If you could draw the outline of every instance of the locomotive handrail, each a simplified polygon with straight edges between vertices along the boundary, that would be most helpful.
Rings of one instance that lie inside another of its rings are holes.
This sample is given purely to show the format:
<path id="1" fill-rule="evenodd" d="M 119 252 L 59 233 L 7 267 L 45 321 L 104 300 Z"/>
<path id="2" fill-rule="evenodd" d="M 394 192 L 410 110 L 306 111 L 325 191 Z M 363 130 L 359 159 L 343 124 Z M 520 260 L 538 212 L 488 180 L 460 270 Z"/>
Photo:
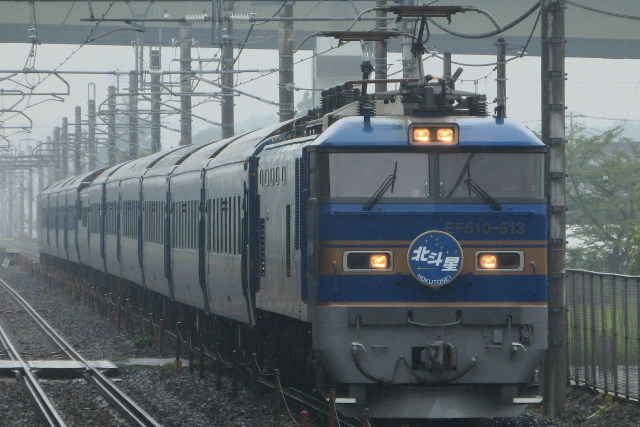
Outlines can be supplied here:
<path id="1" fill-rule="evenodd" d="M 455 322 L 440 324 L 428 324 L 417 322 L 416 322 L 412 320 L 413 314 L 410 310 L 407 316 L 407 323 L 408 323 L 412 325 L 424 327 L 438 327 L 453 326 L 461 324 L 462 321 L 461 316 L 459 312 L 457 314 L 457 319 Z"/>

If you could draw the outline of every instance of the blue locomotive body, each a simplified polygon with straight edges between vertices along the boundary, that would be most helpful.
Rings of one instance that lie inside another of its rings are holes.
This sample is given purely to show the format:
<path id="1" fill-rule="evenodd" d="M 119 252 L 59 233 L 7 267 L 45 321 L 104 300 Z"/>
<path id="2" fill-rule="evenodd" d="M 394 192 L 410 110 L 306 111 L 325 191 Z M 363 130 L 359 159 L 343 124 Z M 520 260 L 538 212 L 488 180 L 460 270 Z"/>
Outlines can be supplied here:
<path id="1" fill-rule="evenodd" d="M 547 206 L 544 145 L 526 128 L 508 119 L 435 114 L 408 114 L 386 98 L 374 117 L 360 116 L 352 105 L 315 121 L 306 117 L 202 146 L 181 148 L 57 183 L 39 195 L 41 253 L 46 261 L 85 266 L 189 306 L 251 326 L 259 326 L 262 312 L 310 326 L 319 390 L 336 389 L 341 412 L 357 416 L 366 407 L 374 418 L 445 418 L 511 416 L 519 414 L 532 396 L 530 386 L 547 345 Z"/>
<path id="2" fill-rule="evenodd" d="M 517 415 L 524 407 L 517 402 L 532 402 L 529 385 L 547 344 L 547 207 L 544 176 L 545 150 L 541 142 L 520 126 L 510 121 L 491 118 L 428 119 L 412 118 L 372 120 L 366 127 L 361 118 L 344 119 L 309 146 L 310 184 L 307 237 L 311 246 L 309 295 L 314 302 L 314 348 L 330 379 L 341 378 L 344 411 L 355 415 L 365 401 L 374 417 L 445 418 Z M 409 141 L 412 126 L 440 126 L 454 123 L 459 131 L 456 145 L 417 146 Z M 446 245 L 420 245 L 419 236 L 432 232 L 434 239 L 459 243 L 459 250 Z M 394 185 L 378 198 L 380 186 L 389 176 Z M 497 257 L 499 265 L 481 265 L 484 256 Z M 386 259 L 380 268 L 366 262 L 376 256 Z M 475 194 L 468 183 L 476 183 L 483 191 Z"/>

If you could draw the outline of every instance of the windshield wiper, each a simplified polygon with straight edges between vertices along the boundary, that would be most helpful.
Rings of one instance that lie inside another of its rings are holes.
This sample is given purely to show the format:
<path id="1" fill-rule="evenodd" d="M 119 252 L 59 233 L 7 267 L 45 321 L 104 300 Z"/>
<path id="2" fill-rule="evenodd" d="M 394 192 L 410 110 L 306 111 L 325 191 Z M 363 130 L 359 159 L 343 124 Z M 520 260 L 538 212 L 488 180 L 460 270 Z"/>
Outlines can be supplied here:
<path id="1" fill-rule="evenodd" d="M 500 204 L 494 199 L 484 190 L 475 182 L 470 178 L 464 180 L 464 182 L 472 192 L 489 204 L 495 211 L 499 211 L 502 209 Z"/>
<path id="2" fill-rule="evenodd" d="M 449 192 L 445 198 L 450 198 L 457 189 L 462 181 L 465 175 L 467 175 L 467 178 L 470 179 L 470 165 L 471 161 L 475 155 L 475 153 L 471 153 L 468 157 L 456 181 Z"/>
<path id="3" fill-rule="evenodd" d="M 363 207 L 363 211 L 368 211 L 379 201 L 389 188 L 391 188 L 391 193 L 393 193 L 396 178 L 397 168 L 398 163 L 396 160 L 393 173 L 386 178 L 374 193 Z"/>

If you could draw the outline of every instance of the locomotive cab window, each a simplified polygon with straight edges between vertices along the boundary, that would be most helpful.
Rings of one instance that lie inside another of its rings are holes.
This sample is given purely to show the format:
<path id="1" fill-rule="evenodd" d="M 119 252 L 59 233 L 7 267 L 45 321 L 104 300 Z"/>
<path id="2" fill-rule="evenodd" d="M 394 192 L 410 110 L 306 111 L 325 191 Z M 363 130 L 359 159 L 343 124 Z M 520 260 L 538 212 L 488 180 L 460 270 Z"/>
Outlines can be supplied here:
<path id="1" fill-rule="evenodd" d="M 486 199 L 488 194 L 489 198 L 503 199 L 538 199 L 544 197 L 544 153 L 484 153 L 472 152 L 470 153 L 440 153 L 439 158 L 440 197 L 446 199 Z"/>
<path id="2" fill-rule="evenodd" d="M 329 198 L 370 198 L 377 193 L 381 193 L 380 199 L 424 198 L 429 196 L 429 157 L 428 153 L 403 152 L 332 152 L 328 153 L 317 153 L 317 164 L 313 171 L 318 171 L 317 190 L 313 189 L 312 197 Z"/>

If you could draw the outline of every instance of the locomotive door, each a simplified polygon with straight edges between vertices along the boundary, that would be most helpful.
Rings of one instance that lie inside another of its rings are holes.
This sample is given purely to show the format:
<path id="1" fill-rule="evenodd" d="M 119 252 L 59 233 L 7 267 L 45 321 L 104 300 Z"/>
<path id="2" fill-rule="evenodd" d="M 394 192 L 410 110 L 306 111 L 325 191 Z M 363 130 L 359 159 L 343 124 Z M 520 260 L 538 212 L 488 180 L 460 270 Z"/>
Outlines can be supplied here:
<path id="1" fill-rule="evenodd" d="M 256 294 L 260 286 L 259 279 L 259 258 L 261 241 L 259 224 L 260 210 L 260 197 L 258 193 L 257 172 L 258 159 L 252 156 L 245 164 L 245 168 L 248 168 L 248 172 L 245 176 L 242 203 L 241 243 L 242 253 L 242 289 L 246 300 L 250 325 L 255 325 L 256 299 Z"/>

